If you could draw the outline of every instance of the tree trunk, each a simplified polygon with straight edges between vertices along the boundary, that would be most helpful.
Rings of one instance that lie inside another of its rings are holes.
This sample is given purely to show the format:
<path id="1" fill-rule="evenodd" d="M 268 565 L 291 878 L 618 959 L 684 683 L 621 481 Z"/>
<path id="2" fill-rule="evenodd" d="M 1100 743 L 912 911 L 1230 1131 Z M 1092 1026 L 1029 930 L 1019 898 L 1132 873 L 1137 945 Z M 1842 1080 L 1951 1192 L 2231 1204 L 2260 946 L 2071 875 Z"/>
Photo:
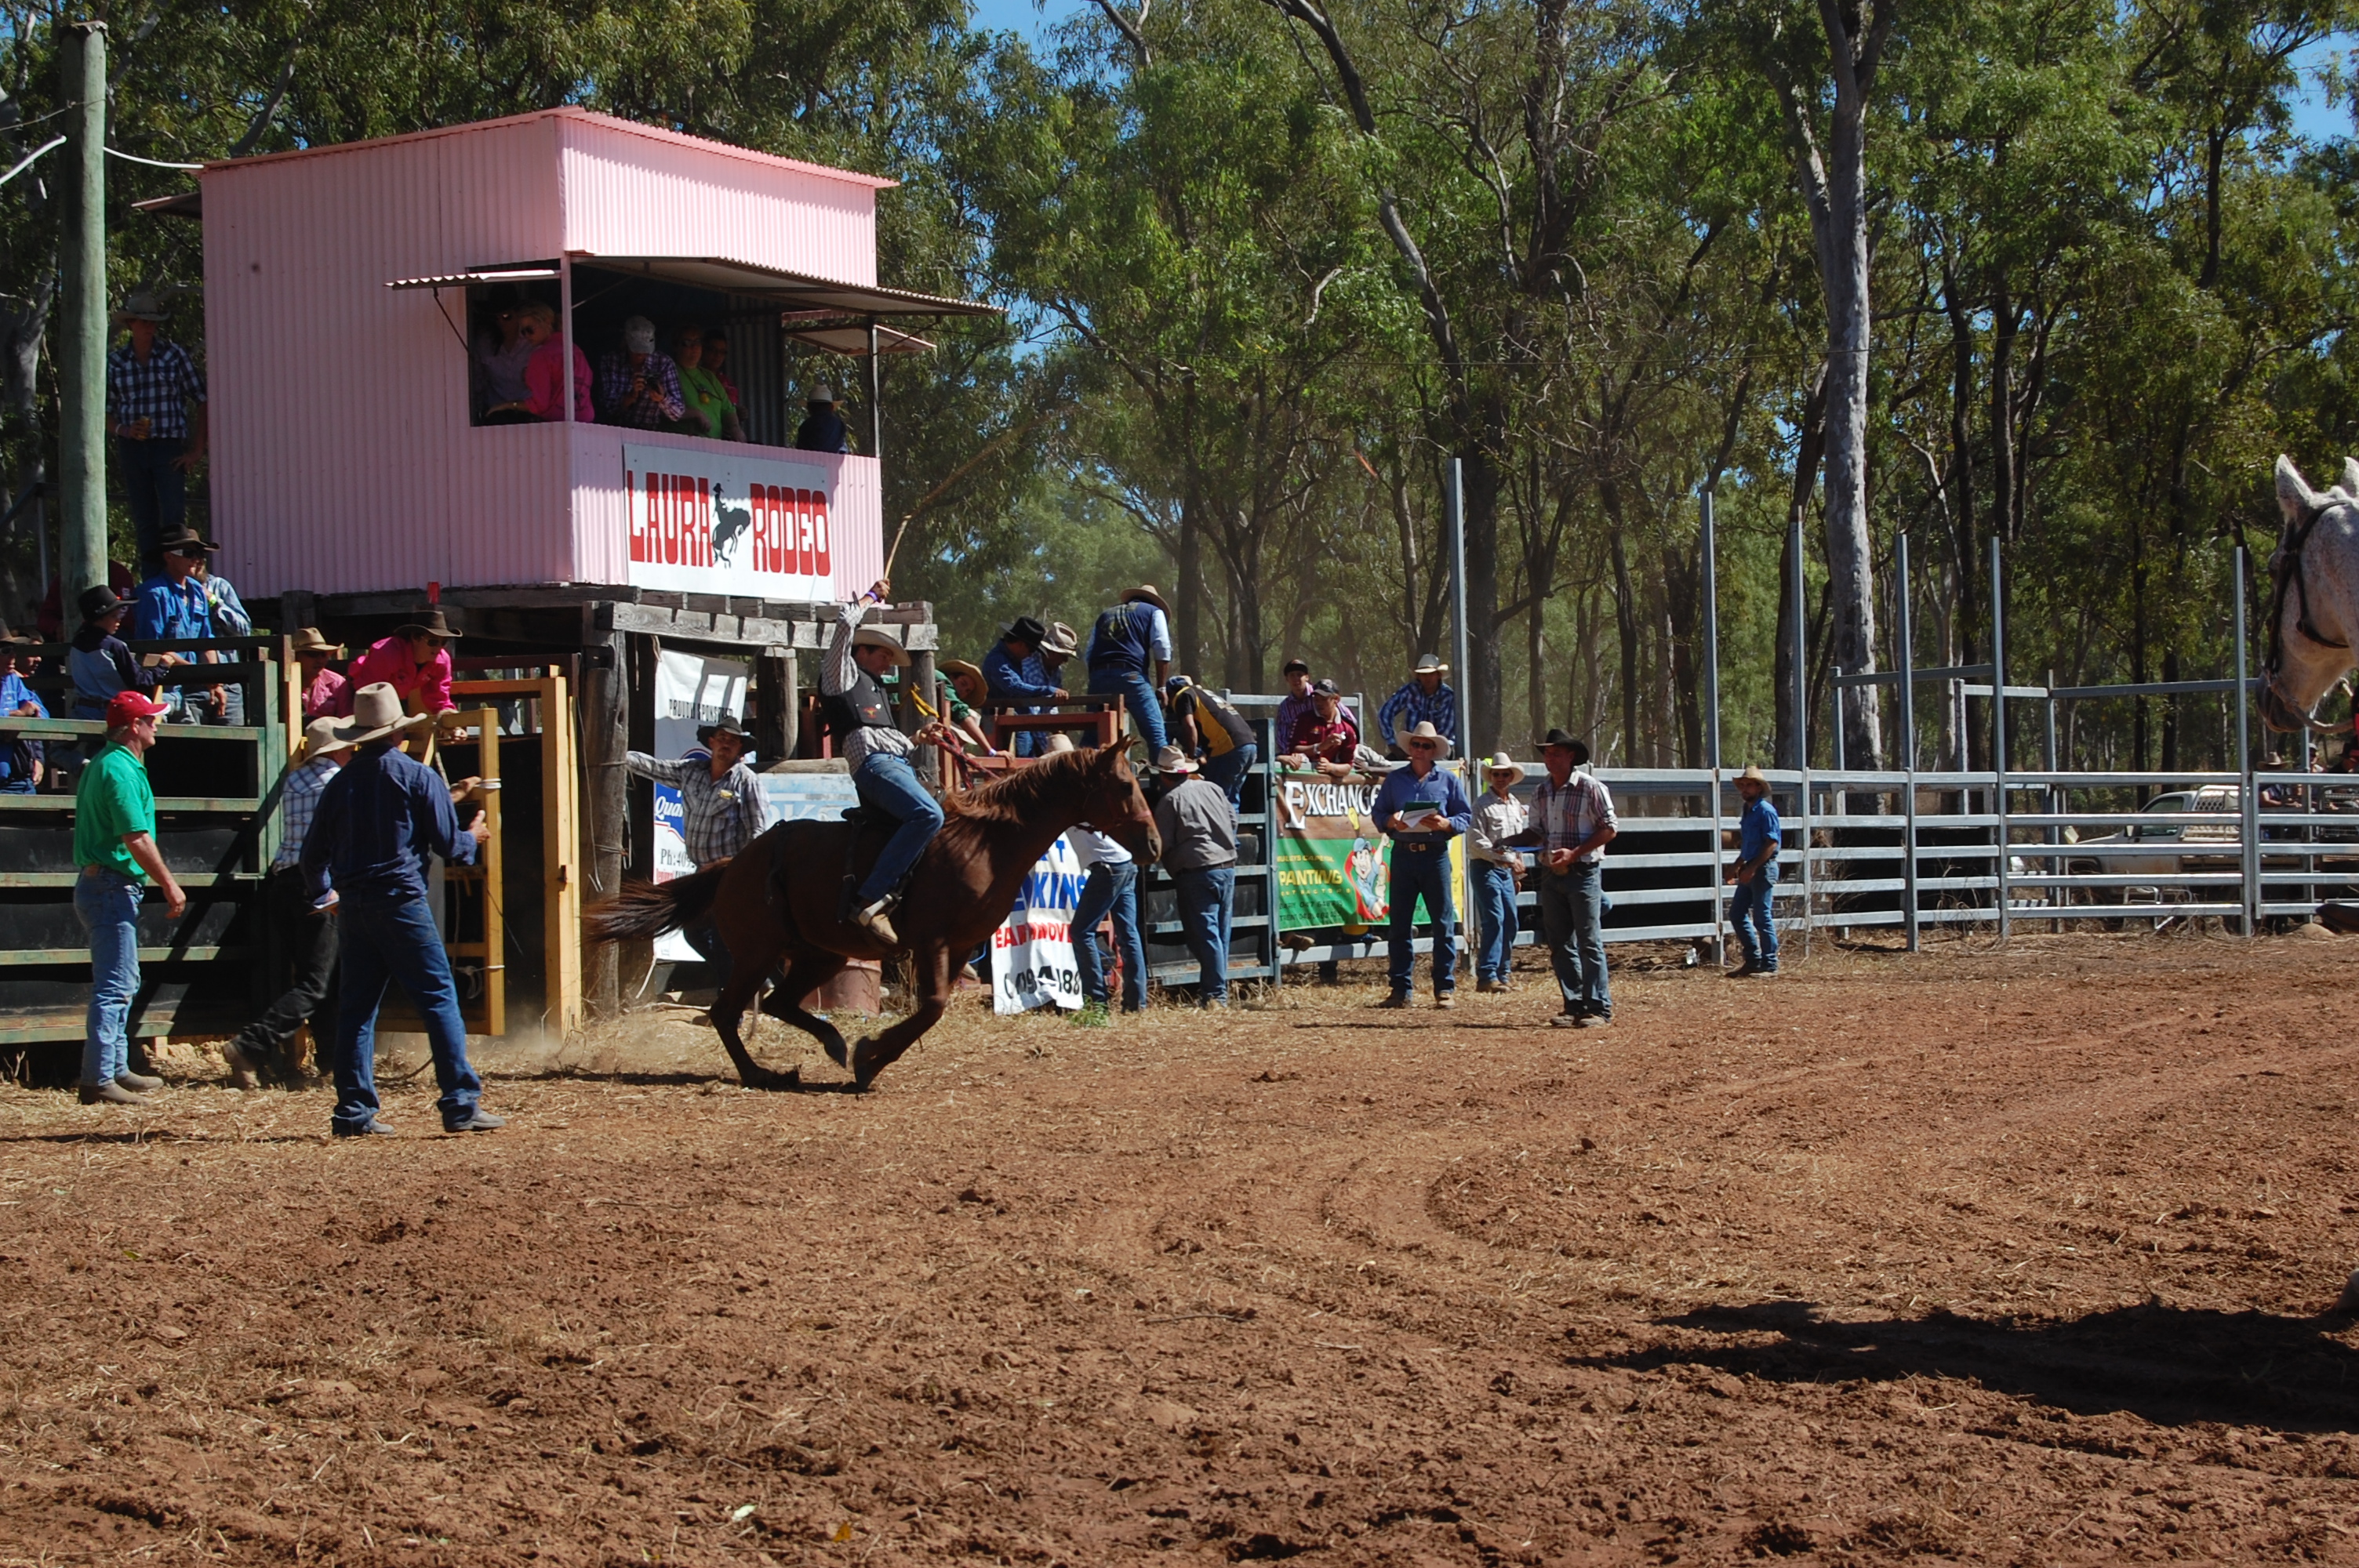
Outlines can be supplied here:
<path id="1" fill-rule="evenodd" d="M 1853 95 L 1848 105 L 1839 97 L 1831 139 L 1829 178 L 1833 245 L 1821 264 L 1829 331 L 1825 528 L 1833 659 L 1845 672 L 1867 672 L 1877 668 L 1865 445 L 1869 408 L 1871 331 L 1863 107 Z M 1854 687 L 1839 692 L 1849 765 L 1873 770 L 1882 767 L 1882 737 L 1875 687 Z"/>
<path id="2" fill-rule="evenodd" d="M 1794 712 L 1796 628 L 1807 609 L 1794 602 L 1793 582 L 1797 566 L 1792 555 L 1797 523 L 1806 525 L 1823 451 L 1826 377 L 1822 365 L 1805 399 L 1802 422 L 1797 437 L 1797 449 L 1786 530 L 1781 544 L 1778 582 L 1779 602 L 1777 643 L 1774 654 L 1775 719 L 1779 766 L 1798 770 L 1807 764 L 1806 716 Z"/>
<path id="3" fill-rule="evenodd" d="M 1670 697 L 1664 714 L 1667 726 L 1675 717 L 1681 752 L 1669 765 L 1707 766 L 1702 734 L 1701 681 L 1699 658 L 1699 607 L 1701 567 L 1699 545 L 1694 554 L 1666 545 L 1661 553 L 1667 642 L 1665 678 Z"/>
<path id="4" fill-rule="evenodd" d="M 1182 427 L 1186 456 L 1186 472 L 1180 524 L 1177 568 L 1179 578 L 1173 640 L 1176 662 L 1190 673 L 1201 668 L 1204 588 L 1201 537 L 1202 487 L 1197 451 L 1197 386 L 1191 375 L 1183 393 Z"/>
<path id="5" fill-rule="evenodd" d="M 1620 648 L 1620 676 L 1623 719 L 1620 753 L 1635 762 L 1639 744 L 1638 707 L 1641 680 L 1639 665 L 1639 627 L 1636 598 L 1629 569 L 1618 487 L 1609 481 L 1601 491 L 1611 524 L 1611 548 L 1615 587 L 1616 617 Z M 1605 748 L 1599 746 L 1597 761 L 1603 762 Z"/>
<path id="6" fill-rule="evenodd" d="M 1503 403 L 1495 395 L 1484 400 L 1479 427 L 1481 438 L 1463 449 L 1465 600 L 1470 667 L 1462 676 L 1464 692 L 1461 741 L 1470 752 L 1489 744 L 1502 730 L 1504 691 L 1498 645 L 1498 505 L 1501 484 L 1496 454 L 1505 449 L 1506 411 Z"/>
<path id="7" fill-rule="evenodd" d="M 1993 338 L 1990 374 L 1990 412 L 1992 470 L 1991 536 L 2011 545 L 2019 533 L 2020 518 L 2017 514 L 2013 376 L 2014 350 L 2020 326 L 2019 315 L 2002 280 L 1993 290 Z"/>

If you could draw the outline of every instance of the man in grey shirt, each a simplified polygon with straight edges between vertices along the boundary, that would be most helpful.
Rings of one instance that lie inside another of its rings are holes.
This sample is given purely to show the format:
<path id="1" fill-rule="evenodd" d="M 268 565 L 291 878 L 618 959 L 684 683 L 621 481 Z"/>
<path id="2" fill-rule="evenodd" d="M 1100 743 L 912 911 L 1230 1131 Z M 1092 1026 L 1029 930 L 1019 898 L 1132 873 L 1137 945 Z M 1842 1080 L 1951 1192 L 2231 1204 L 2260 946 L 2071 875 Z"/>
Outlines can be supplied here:
<path id="1" fill-rule="evenodd" d="M 1157 827 L 1164 847 L 1162 863 L 1172 875 L 1185 940 L 1200 964 L 1199 1003 L 1205 1008 L 1226 1007 L 1226 969 L 1237 853 L 1236 817 L 1224 789 L 1195 775 L 1197 766 L 1177 745 L 1165 745 L 1155 754 L 1155 771 L 1175 780 L 1155 808 Z"/>

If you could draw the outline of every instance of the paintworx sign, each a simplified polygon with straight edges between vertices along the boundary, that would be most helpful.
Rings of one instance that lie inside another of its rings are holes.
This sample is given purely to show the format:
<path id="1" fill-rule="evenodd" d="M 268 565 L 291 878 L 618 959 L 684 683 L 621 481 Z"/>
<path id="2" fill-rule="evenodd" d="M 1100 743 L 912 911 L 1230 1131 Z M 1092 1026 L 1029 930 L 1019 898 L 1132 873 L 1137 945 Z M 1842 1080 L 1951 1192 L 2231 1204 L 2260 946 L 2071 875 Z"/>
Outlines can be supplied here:
<path id="1" fill-rule="evenodd" d="M 623 448 L 628 507 L 627 582 L 640 588 L 780 600 L 834 600 L 831 474 L 821 467 L 752 454 L 718 453 L 626 443 Z"/>

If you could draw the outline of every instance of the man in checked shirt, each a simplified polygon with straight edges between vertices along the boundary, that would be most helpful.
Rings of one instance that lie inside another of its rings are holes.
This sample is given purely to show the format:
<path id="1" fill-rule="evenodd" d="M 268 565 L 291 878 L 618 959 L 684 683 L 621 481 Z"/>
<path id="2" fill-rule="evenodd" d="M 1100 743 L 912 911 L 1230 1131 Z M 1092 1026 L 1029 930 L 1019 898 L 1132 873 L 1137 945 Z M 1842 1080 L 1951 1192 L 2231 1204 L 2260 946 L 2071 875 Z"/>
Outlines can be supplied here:
<path id="1" fill-rule="evenodd" d="M 128 341 L 109 351 L 105 429 L 116 443 L 113 460 L 120 471 L 139 553 L 134 568 L 143 573 L 154 563 L 158 541 L 165 532 L 180 528 L 185 521 L 187 475 L 205 460 L 207 443 L 206 388 L 203 379 L 185 348 L 158 333 L 166 315 L 156 294 L 143 289 L 131 295 L 114 319 L 128 330 Z"/>
<path id="2" fill-rule="evenodd" d="M 1610 1023 L 1612 1010 L 1603 935 L 1602 859 L 1604 847 L 1617 835 L 1617 825 L 1609 792 L 1593 774 L 1577 771 L 1590 760 L 1588 744 L 1559 729 L 1550 729 L 1540 747 L 1549 779 L 1540 785 L 1531 808 L 1532 827 L 1507 843 L 1540 849 L 1538 901 L 1553 968 L 1562 998 L 1562 1013 L 1550 1021 L 1553 1026 L 1584 1028 Z"/>
<path id="3" fill-rule="evenodd" d="M 700 871 L 733 859 L 771 825 L 768 806 L 757 775 L 746 758 L 751 740 L 734 719 L 723 717 L 717 724 L 701 727 L 697 736 L 710 756 L 666 761 L 636 751 L 626 753 L 626 766 L 633 774 L 677 786 L 682 799 L 684 840 L 689 854 Z M 708 920 L 690 925 L 682 934 L 717 973 L 719 985 L 728 984 L 731 957 L 713 924 Z"/>
<path id="4" fill-rule="evenodd" d="M 289 987 L 222 1050 L 238 1088 L 256 1088 L 261 1072 L 274 1068 L 287 1082 L 306 1084 L 318 1082 L 318 1066 L 327 1065 L 335 1037 L 334 979 L 340 941 L 335 909 L 317 907 L 301 871 L 300 860 L 321 792 L 352 754 L 353 748 L 336 738 L 339 719 L 323 716 L 308 724 L 299 756 L 285 773 L 280 792 L 281 843 L 265 886 L 266 924 L 274 943 L 289 959 L 292 970 Z M 297 1031 L 308 1021 L 312 1026 L 315 1063 L 309 1071 L 294 1054 Z"/>

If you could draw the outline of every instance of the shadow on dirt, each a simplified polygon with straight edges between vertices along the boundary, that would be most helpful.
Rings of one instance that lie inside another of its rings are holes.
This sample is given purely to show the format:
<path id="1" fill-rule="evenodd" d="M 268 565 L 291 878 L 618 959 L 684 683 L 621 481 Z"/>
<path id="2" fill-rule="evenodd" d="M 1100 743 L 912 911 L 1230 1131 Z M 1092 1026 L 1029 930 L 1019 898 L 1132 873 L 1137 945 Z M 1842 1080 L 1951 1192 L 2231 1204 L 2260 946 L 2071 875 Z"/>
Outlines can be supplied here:
<path id="1" fill-rule="evenodd" d="M 484 1073 L 485 1079 L 515 1083 L 557 1082 L 636 1087 L 702 1088 L 711 1086 L 731 1090 L 740 1087 L 733 1075 L 686 1071 L 665 1072 L 643 1070 L 606 1071 L 582 1065 L 558 1065 L 522 1070 Z M 821 1081 L 800 1080 L 777 1084 L 764 1091 L 788 1094 L 857 1094 L 861 1092 L 853 1080 Z"/>
<path id="2" fill-rule="evenodd" d="M 1770 1302 L 1657 1320 L 1662 1327 L 1748 1337 L 1745 1344 L 1667 1346 L 1612 1356 L 1576 1357 L 1572 1364 L 1647 1371 L 1682 1363 L 1783 1382 L 1880 1381 L 1920 1376 L 1972 1379 L 1988 1389 L 2086 1415 L 2123 1411 L 2164 1426 L 2209 1422 L 2314 1432 L 2359 1432 L 2359 1351 L 2332 1336 L 2351 1326 L 2351 1318 L 2334 1314 L 2308 1318 L 2175 1308 L 2151 1303 L 2071 1319 L 1974 1319 L 1940 1312 L 1919 1318 L 1861 1322 L 1823 1319 L 1810 1303 Z"/>

